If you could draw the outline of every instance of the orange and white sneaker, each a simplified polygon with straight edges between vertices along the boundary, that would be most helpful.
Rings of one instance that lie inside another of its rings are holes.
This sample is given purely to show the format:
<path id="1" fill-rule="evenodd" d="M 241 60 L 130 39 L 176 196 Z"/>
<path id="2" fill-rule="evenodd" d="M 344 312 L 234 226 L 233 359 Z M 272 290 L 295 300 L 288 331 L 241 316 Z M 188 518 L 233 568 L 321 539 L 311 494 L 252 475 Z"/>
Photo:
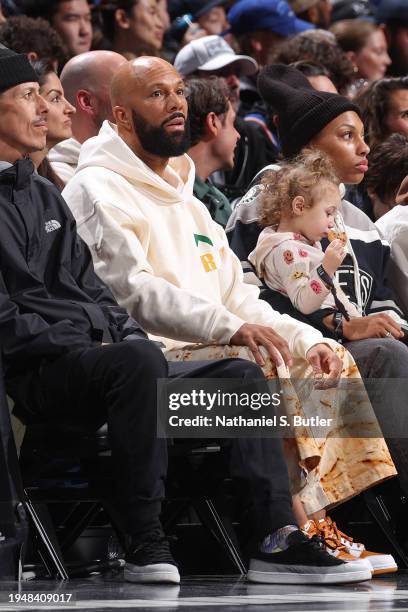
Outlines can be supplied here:
<path id="1" fill-rule="evenodd" d="M 334 539 L 328 531 L 325 538 L 322 532 L 324 528 L 320 521 L 315 521 L 310 518 L 301 528 L 304 533 L 311 538 L 311 537 L 316 536 L 323 540 L 328 553 L 341 560 L 347 562 L 354 562 L 357 560 L 363 561 L 363 559 L 358 559 L 350 554 L 348 552 L 345 545 Z M 372 571 L 371 564 L 367 563 L 364 564 L 369 566 L 370 571 Z"/>
<path id="2" fill-rule="evenodd" d="M 393 573 L 397 571 L 398 567 L 392 555 L 388 554 L 378 553 L 366 550 L 364 544 L 360 543 L 354 542 L 353 538 L 344 533 L 338 529 L 336 523 L 331 520 L 329 516 L 324 520 L 328 523 L 330 531 L 334 532 L 342 544 L 344 544 L 349 554 L 353 556 L 354 559 L 367 559 L 372 566 L 373 575 L 376 575 L 388 573 Z"/>
<path id="3" fill-rule="evenodd" d="M 329 517 L 317 521 L 313 521 L 315 532 L 311 535 L 317 535 L 325 541 L 326 548 L 329 552 L 340 549 L 340 553 L 337 556 L 341 558 L 346 555 L 351 558 L 343 560 L 365 560 L 369 562 L 373 575 L 397 572 L 398 567 L 392 555 L 373 552 L 366 550 L 364 544 L 355 542 L 352 538 L 338 529 L 336 523 Z"/>

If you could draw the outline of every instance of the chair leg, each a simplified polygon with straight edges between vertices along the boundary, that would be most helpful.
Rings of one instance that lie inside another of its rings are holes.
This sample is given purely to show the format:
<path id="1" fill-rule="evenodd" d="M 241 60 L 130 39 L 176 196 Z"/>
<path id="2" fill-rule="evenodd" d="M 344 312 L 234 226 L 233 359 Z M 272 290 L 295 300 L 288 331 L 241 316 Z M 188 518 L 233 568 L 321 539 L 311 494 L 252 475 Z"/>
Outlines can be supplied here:
<path id="1" fill-rule="evenodd" d="M 78 504 L 75 510 L 64 524 L 64 527 L 59 534 L 59 538 L 62 552 L 66 552 L 73 545 L 88 525 L 90 525 L 95 516 L 100 512 L 101 506 L 99 502 L 91 502 L 85 505 L 83 502 Z"/>
<path id="2" fill-rule="evenodd" d="M 386 504 L 382 496 L 374 493 L 371 489 L 364 493 L 364 496 L 368 509 L 375 520 L 382 530 L 387 539 L 402 562 L 405 568 L 408 568 L 408 558 L 407 554 L 401 546 L 396 538 L 392 527 L 391 516 Z"/>
<path id="3" fill-rule="evenodd" d="M 33 535 L 37 541 L 39 554 L 44 565 L 48 573 L 52 576 L 57 575 L 60 579 L 65 580 L 69 578 L 65 563 L 62 556 L 57 540 L 54 527 L 47 511 L 42 504 L 33 504 L 30 499 L 26 490 L 25 492 L 26 496 L 25 507 L 31 520 L 34 530 Z"/>
<path id="4" fill-rule="evenodd" d="M 208 498 L 194 500 L 193 504 L 203 524 L 210 530 L 221 545 L 241 575 L 247 574 L 247 569 L 242 557 L 242 554 L 232 525 L 228 517 L 221 517 L 216 509 L 212 500 Z"/>

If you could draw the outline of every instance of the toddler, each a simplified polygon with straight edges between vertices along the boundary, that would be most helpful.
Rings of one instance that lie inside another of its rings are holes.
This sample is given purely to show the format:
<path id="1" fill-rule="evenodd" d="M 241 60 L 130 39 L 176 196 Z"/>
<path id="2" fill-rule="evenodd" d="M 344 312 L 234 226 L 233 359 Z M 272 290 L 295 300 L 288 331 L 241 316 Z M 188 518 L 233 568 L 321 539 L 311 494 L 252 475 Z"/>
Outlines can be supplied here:
<path id="1" fill-rule="evenodd" d="M 330 163 L 322 157 L 321 152 L 310 152 L 299 157 L 292 162 L 283 165 L 265 179 L 265 189 L 262 201 L 261 224 L 266 226 L 259 236 L 256 248 L 249 256 L 249 260 L 255 267 L 258 275 L 271 288 L 288 296 L 294 306 L 302 313 L 309 314 L 321 308 L 331 308 L 339 311 L 348 321 L 350 317 L 360 316 L 358 310 L 348 299 L 333 278 L 338 268 L 346 255 L 346 236 L 335 233 L 335 216 L 341 203 L 339 183 Z M 332 241 L 323 254 L 320 240 L 325 237 Z"/>

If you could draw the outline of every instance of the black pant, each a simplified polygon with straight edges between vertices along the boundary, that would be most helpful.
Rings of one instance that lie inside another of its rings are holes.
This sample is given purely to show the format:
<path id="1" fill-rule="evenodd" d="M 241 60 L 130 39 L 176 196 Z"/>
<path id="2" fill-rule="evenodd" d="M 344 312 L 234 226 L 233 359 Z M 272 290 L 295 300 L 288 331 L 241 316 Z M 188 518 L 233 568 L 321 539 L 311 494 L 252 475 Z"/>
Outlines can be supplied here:
<path id="1" fill-rule="evenodd" d="M 170 377 L 260 379 L 263 375 L 259 367 L 251 362 L 238 359 L 226 359 L 218 361 L 179 363 L 167 363 L 161 351 L 149 340 L 137 340 L 72 352 L 43 367 L 34 385 L 43 400 L 43 417 L 55 419 L 65 415 L 102 424 L 107 421 L 124 530 L 130 534 L 137 534 L 157 524 L 164 495 L 164 482 L 167 470 L 167 441 L 156 437 L 156 379 Z M 245 482 L 250 492 L 254 526 L 259 536 L 288 524 L 296 524 L 292 512 L 287 471 L 280 439 L 237 439 L 230 445 L 230 459 L 231 475 Z"/>

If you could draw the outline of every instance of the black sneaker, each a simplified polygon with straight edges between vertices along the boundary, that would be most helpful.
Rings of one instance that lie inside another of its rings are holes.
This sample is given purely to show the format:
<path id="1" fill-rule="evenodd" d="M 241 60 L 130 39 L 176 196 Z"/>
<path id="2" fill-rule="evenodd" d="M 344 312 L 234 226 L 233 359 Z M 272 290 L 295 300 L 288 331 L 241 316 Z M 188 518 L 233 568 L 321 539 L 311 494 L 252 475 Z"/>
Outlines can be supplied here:
<path id="1" fill-rule="evenodd" d="M 131 549 L 125 558 L 124 576 L 125 580 L 140 583 L 167 583 L 180 584 L 180 577 L 177 565 L 170 552 L 169 544 L 168 540 L 160 528 L 144 536 L 142 541 L 138 543 L 134 543 Z"/>
<path id="2" fill-rule="evenodd" d="M 344 562 L 327 553 L 321 541 L 316 537 L 308 538 L 300 529 L 288 535 L 287 541 L 289 546 L 286 550 L 275 553 L 266 553 L 259 550 L 250 558 L 249 570 L 246 578 L 251 582 L 290 584 L 331 584 L 364 581 L 371 579 L 372 575 L 368 565 L 358 561 Z"/>

